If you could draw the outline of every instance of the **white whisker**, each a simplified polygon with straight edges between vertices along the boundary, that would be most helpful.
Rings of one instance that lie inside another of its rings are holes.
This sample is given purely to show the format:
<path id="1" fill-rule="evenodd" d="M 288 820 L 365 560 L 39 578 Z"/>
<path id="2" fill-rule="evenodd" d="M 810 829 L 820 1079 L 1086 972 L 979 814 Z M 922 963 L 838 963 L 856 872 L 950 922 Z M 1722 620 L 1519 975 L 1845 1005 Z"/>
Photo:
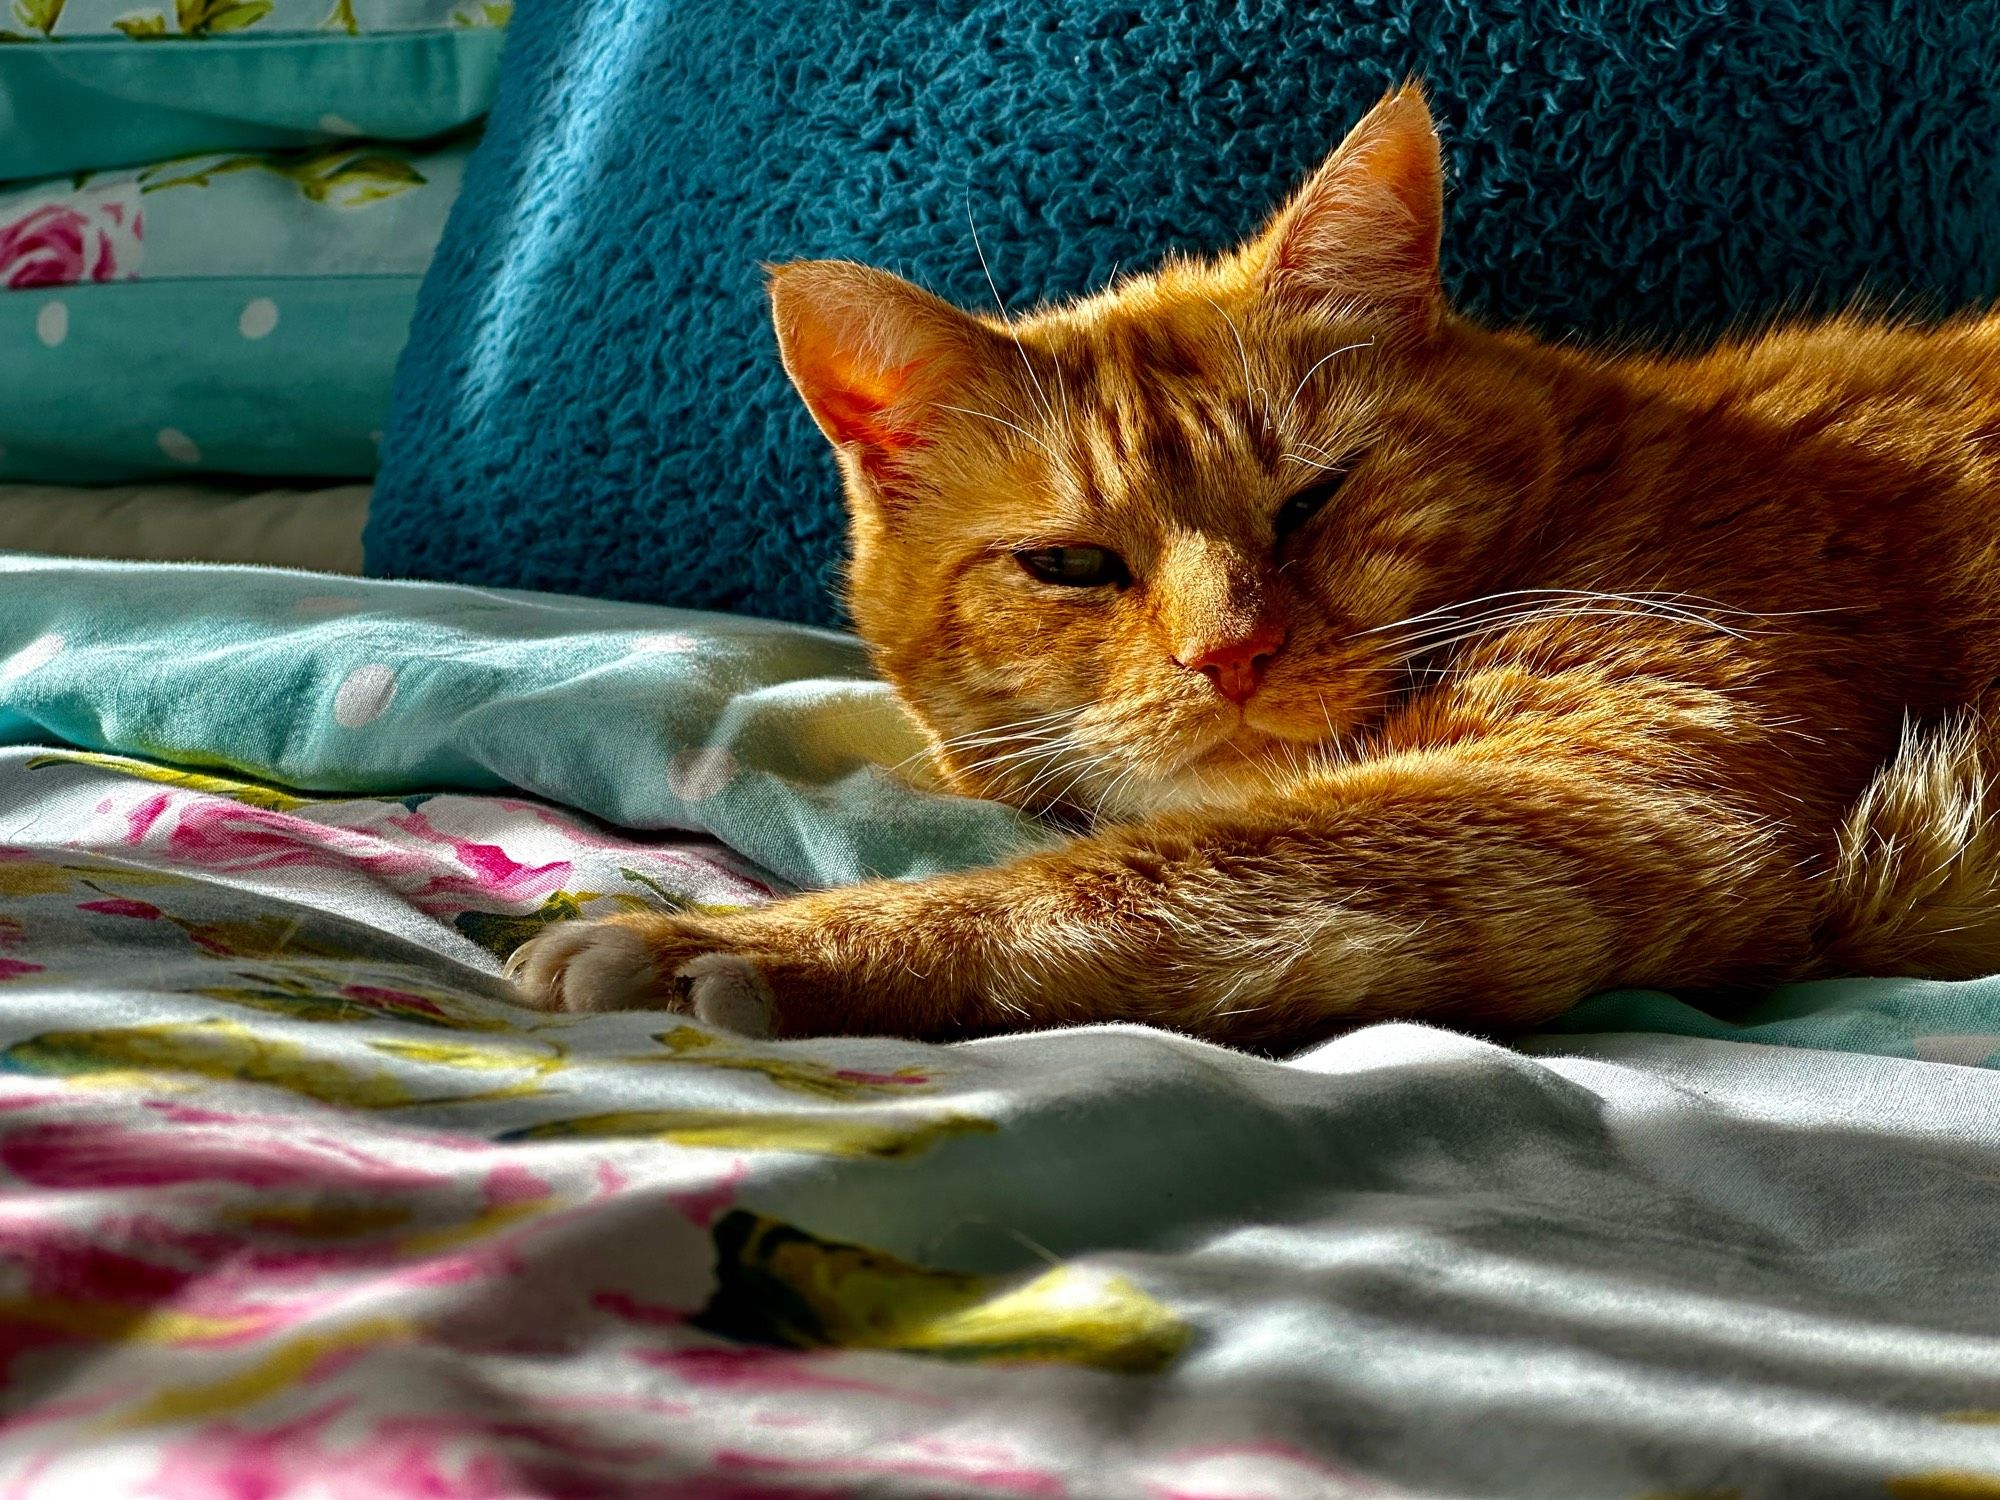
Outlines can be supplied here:
<path id="1" fill-rule="evenodd" d="M 1212 298 L 1204 297 L 1224 320 L 1233 335 L 1239 354 L 1244 380 L 1245 397 L 1250 416 L 1259 416 L 1253 401 L 1254 397 L 1263 397 L 1262 424 L 1266 429 L 1271 429 L 1270 405 L 1269 394 L 1262 386 L 1255 383 L 1252 377 L 1247 356 L 1247 348 L 1237 325 L 1224 308 Z"/>
<path id="2" fill-rule="evenodd" d="M 1011 317 L 999 292 L 981 243 L 967 193 L 966 216 L 977 255 L 1003 324 L 1007 329 L 1041 402 L 1044 414 L 1052 423 L 1056 419 L 1031 360 L 1014 327 Z"/>
<path id="3" fill-rule="evenodd" d="M 1644 614 L 1699 625 L 1741 640 L 1753 631 L 1725 624 L 1710 615 L 1662 596 L 1565 589 L 1526 589 L 1505 591 L 1441 607 L 1354 633 L 1354 638 L 1405 632 L 1396 638 L 1397 646 L 1408 647 L 1427 637 L 1450 634 L 1485 622 L 1536 617 L 1538 613 L 1571 605 L 1619 605 L 1607 613 Z M 1505 601 L 1483 613 L 1469 615 L 1464 612 L 1493 601 Z M 1720 611 L 1746 618 L 1755 617 L 1752 612 L 1724 609 Z"/>
<path id="4" fill-rule="evenodd" d="M 1314 363 L 1300 380 L 1276 425 L 1282 430 L 1288 421 L 1305 386 L 1319 369 L 1338 355 L 1360 349 L 1372 347 L 1374 340 L 1369 340 L 1337 348 Z"/>
<path id="5" fill-rule="evenodd" d="M 1015 431 L 1046 453 L 1053 462 L 1061 463 L 1060 459 L 1053 448 L 1039 436 L 1016 423 L 992 413 L 981 410 L 942 403 L 938 403 L 938 409 L 983 418 Z"/>

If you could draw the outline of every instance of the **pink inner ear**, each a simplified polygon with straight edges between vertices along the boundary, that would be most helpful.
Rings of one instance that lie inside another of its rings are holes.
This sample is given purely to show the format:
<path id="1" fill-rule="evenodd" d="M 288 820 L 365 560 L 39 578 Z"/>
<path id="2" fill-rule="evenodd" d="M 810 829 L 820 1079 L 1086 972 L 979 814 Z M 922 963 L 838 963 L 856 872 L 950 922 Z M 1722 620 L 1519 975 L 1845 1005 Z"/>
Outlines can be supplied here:
<path id="1" fill-rule="evenodd" d="M 1267 274 L 1276 293 L 1305 304 L 1333 302 L 1431 312 L 1437 300 L 1436 271 L 1441 222 L 1441 168 L 1436 137 L 1421 97 L 1407 89 L 1382 101 L 1360 124 L 1287 208 L 1274 228 Z"/>
<path id="2" fill-rule="evenodd" d="M 886 418 L 922 362 L 916 361 L 895 368 L 866 374 L 852 367 L 837 372 L 827 371 L 825 382 L 815 378 L 806 394 L 811 406 L 838 443 L 855 443 L 887 455 L 918 445 L 922 440 L 920 434 Z"/>

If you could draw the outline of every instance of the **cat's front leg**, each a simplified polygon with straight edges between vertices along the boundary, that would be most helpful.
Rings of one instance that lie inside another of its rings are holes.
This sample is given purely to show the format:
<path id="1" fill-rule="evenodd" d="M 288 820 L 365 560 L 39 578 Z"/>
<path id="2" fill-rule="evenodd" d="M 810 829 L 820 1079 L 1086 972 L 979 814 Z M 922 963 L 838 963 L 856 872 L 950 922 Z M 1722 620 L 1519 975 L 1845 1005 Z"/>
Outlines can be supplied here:
<path id="1" fill-rule="evenodd" d="M 913 884 L 883 882 L 804 896 L 741 913 L 695 917 L 651 912 L 552 926 L 518 950 L 507 966 L 521 1000 L 539 1009 L 575 1012 L 644 1009 L 676 1010 L 749 1035 L 884 1034 L 951 1037 L 1093 1019 L 1081 950 L 1064 962 L 1055 954 L 1061 935 L 1028 936 L 1039 918 L 1019 900 L 1027 885 L 1007 886 L 998 871 Z M 1052 1001 L 1044 987 L 1060 976 L 1069 982 L 1071 1002 Z M 1044 962 L 1024 963 L 1020 944 L 1044 947 Z"/>
<path id="2" fill-rule="evenodd" d="M 1506 1028 L 1538 1023 L 1610 983 L 1710 987 L 1798 973 L 1811 906 L 1792 851 L 1718 798 L 1691 795 L 1596 763 L 1498 759 L 1475 747 L 1336 768 L 1296 795 L 1225 816 L 1177 815 L 1103 832 L 991 869 L 913 883 L 873 882 L 714 918 L 643 914 L 551 928 L 518 953 L 514 967 L 528 1004 L 573 1011 L 655 1007 L 690 1011 L 739 1030 L 785 1036 L 854 1033 L 940 1039 L 1097 1021 L 1142 1021 L 1242 1045 L 1293 1045 L 1355 1021 L 1410 1015 Z"/>
<path id="3" fill-rule="evenodd" d="M 719 917 L 643 913 L 551 927 L 522 948 L 509 963 L 523 1001 L 538 1008 L 578 1012 L 655 1008 L 680 1011 L 750 1035 L 884 1034 L 938 1040 L 1093 1022 L 1138 1021 L 1250 1046 L 1297 1041 L 1342 1019 L 1404 1013 L 1420 1004 L 1442 954 L 1423 914 L 1341 896 L 1326 874 L 1329 845 L 1261 829 L 1212 826 L 1187 832 L 1154 828 L 1118 830 L 989 870 L 913 883 L 880 882 L 818 893 Z"/>

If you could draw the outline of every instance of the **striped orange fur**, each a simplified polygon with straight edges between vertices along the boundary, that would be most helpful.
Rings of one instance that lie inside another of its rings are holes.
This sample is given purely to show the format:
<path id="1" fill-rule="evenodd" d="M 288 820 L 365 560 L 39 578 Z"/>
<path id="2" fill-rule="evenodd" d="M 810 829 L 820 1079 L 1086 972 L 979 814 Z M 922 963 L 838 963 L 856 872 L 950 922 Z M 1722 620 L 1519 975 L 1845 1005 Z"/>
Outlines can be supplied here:
<path id="1" fill-rule="evenodd" d="M 1963 975 L 2000 969 L 1991 702 L 2000 640 L 2000 317 L 1970 315 L 1933 328 L 1841 317 L 1673 357 L 1594 352 L 1473 326 L 1447 309 L 1436 275 L 1442 201 L 1437 140 L 1420 94 L 1405 88 L 1377 106 L 1259 237 L 1218 261 L 1184 261 L 1013 323 L 961 312 L 886 273 L 839 262 L 778 267 L 771 289 L 784 362 L 842 464 L 853 517 L 850 608 L 878 663 L 930 735 L 946 784 L 1066 817 L 1081 831 L 1061 848 L 980 873 L 811 894 L 736 917 L 643 916 L 552 930 L 519 956 L 524 996 L 546 1007 L 680 1006 L 747 1029 L 949 1037 L 1086 1021 L 1143 1020 L 1234 1043 L 1289 1047 L 1363 1019 L 1408 1015 L 1501 1030 L 1535 1024 L 1606 985 L 1657 985 L 1727 999 L 1776 980 L 1836 972 Z"/>

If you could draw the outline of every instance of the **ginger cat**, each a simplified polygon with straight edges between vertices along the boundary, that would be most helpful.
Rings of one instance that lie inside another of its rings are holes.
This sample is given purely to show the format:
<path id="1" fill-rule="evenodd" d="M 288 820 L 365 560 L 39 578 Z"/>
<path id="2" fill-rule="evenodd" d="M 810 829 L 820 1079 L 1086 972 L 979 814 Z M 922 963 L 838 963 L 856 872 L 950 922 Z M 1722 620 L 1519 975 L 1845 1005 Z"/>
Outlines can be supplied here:
<path id="1" fill-rule="evenodd" d="M 886 273 L 843 262 L 779 266 L 770 287 L 784 366 L 839 456 L 852 512 L 851 613 L 957 789 L 1079 818 L 1089 829 L 1058 849 L 952 878 L 831 890 L 724 917 L 643 915 L 551 928 L 515 957 L 524 999 L 549 1009 L 682 1008 L 748 1032 L 955 1037 L 1083 1022 L 1140 1020 L 1250 1047 L 1292 1047 L 1364 1019 L 1410 1016 L 1503 1031 L 1535 1024 L 1610 985 L 1664 986 L 1713 996 L 1821 973 L 1967 976 L 2000 970 L 1991 698 L 2000 659 L 2000 316 L 1968 317 L 1931 330 L 1846 317 L 1672 357 L 1593 352 L 1475 326 L 1446 309 L 1436 272 L 1442 207 L 1439 145 L 1421 94 L 1408 87 L 1378 104 L 1258 238 L 1215 262 L 1182 261 L 1016 323 L 968 315 Z"/>

